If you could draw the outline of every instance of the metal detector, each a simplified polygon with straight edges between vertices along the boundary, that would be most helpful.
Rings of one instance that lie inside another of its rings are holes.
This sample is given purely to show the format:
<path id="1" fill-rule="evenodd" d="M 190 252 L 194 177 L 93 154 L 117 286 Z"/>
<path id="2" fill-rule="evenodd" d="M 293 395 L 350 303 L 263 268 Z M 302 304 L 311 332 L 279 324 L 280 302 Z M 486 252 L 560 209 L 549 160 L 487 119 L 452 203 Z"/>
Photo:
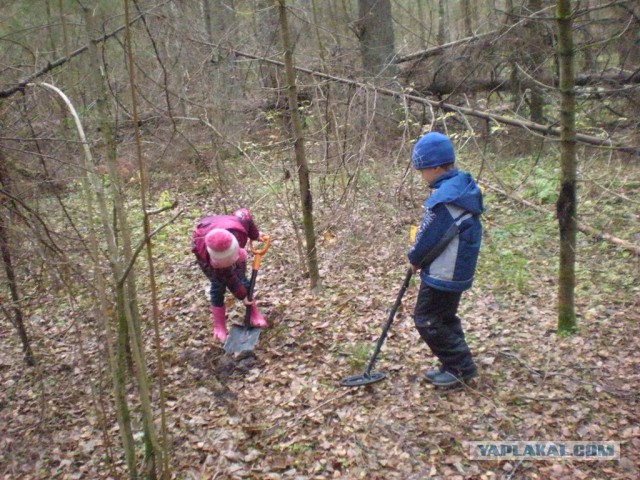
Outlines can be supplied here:
<path id="1" fill-rule="evenodd" d="M 362 386 L 378 382 L 384 379 L 386 375 L 380 372 L 371 372 L 381 348 L 386 338 L 389 329 L 413 274 L 413 268 L 409 267 L 402 287 L 392 308 L 388 319 L 378 340 L 374 351 L 369 361 L 367 368 L 362 374 L 348 377 L 341 380 L 340 385 L 350 387 L 355 387 Z M 465 211 L 458 217 L 454 221 L 439 241 L 427 254 L 419 264 L 418 268 L 431 262 L 443 252 L 454 237 L 458 236 L 460 224 L 473 215 Z M 417 227 L 411 227 L 410 236 L 410 243 L 414 243 L 417 232 Z"/>
<path id="2" fill-rule="evenodd" d="M 351 387 L 357 387 L 372 384 L 382 380 L 387 376 L 381 372 L 372 372 L 373 367 L 393 321 L 397 310 L 408 287 L 413 274 L 413 268 L 409 267 L 406 274 L 405 279 L 394 304 L 391 310 L 387 321 L 383 327 L 382 333 L 378 340 L 373 353 L 370 358 L 366 369 L 362 374 L 346 377 L 340 381 L 340 386 Z"/>

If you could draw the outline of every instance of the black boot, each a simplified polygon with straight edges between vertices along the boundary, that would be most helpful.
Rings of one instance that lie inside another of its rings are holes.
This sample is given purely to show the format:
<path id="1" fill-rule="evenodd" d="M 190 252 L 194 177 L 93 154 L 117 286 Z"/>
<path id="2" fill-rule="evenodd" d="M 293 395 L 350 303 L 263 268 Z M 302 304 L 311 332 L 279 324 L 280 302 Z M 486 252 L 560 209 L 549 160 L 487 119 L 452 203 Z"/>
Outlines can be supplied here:
<path id="1" fill-rule="evenodd" d="M 431 382 L 434 386 L 443 387 L 450 387 L 456 385 L 461 385 L 474 378 L 477 377 L 477 369 L 472 370 L 467 373 L 456 375 L 448 371 L 444 371 L 439 373 L 435 376 Z"/>
<path id="2" fill-rule="evenodd" d="M 427 370 L 424 375 L 424 378 L 429 382 L 433 382 L 434 378 L 441 373 L 445 371 L 444 367 L 441 363 L 438 368 L 432 369 Z"/>

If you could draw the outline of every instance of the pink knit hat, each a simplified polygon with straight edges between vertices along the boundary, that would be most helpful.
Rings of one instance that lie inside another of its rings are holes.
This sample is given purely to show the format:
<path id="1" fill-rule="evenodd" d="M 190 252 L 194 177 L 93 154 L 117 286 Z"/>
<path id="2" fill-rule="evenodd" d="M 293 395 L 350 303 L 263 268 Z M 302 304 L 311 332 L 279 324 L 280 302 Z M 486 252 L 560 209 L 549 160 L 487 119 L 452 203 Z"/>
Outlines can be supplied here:
<path id="1" fill-rule="evenodd" d="M 237 240 L 233 234 L 224 229 L 215 228 L 206 234 L 205 239 L 205 243 L 210 259 L 211 265 L 215 268 L 226 268 L 232 266 L 239 258 L 239 246 Z"/>

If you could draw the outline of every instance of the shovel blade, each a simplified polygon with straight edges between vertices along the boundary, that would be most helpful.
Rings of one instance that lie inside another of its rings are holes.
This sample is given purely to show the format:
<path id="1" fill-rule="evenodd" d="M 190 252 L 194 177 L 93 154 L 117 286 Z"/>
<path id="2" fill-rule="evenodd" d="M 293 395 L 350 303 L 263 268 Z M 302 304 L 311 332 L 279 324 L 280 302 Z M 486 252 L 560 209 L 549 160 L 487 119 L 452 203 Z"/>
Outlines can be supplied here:
<path id="1" fill-rule="evenodd" d="M 253 350 L 258 341 L 261 332 L 261 328 L 255 327 L 250 327 L 238 325 L 233 325 L 224 344 L 224 349 L 226 353 L 233 353 L 251 350 Z"/>
<path id="2" fill-rule="evenodd" d="M 365 373 L 344 378 L 340 382 L 340 386 L 351 387 L 356 387 L 363 386 L 371 384 L 376 383 L 386 378 L 385 374 L 381 372 L 376 372 L 366 373 Z"/>

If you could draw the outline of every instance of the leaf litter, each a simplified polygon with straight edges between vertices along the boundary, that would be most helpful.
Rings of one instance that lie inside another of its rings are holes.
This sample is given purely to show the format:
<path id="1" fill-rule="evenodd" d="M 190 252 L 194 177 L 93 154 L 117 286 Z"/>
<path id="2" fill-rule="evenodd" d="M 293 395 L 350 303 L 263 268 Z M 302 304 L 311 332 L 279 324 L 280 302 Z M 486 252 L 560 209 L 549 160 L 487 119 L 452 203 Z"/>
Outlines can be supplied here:
<path id="1" fill-rule="evenodd" d="M 171 461 L 175 478 L 366 479 L 637 478 L 640 459 L 640 431 L 637 421 L 640 368 L 635 341 L 640 333 L 638 295 L 620 289 L 615 296 L 595 291 L 577 296 L 580 330 L 575 337 L 556 336 L 555 283 L 550 276 L 527 277 L 525 290 L 504 287 L 505 278 L 486 261 L 473 289 L 464 295 L 460 314 L 482 375 L 463 390 L 437 390 L 422 381 L 422 372 L 436 363 L 413 329 L 411 313 L 418 289 L 415 282 L 406 294 L 375 368 L 389 374 L 384 382 L 354 390 L 339 387 L 340 378 L 362 371 L 398 290 L 405 271 L 403 237 L 374 240 L 347 248 L 344 237 L 337 229 L 320 254 L 333 260 L 323 268 L 323 289 L 318 293 L 309 292 L 297 265 L 286 265 L 276 247 L 264 258 L 257 288 L 258 298 L 271 327 L 262 333 L 256 352 L 228 355 L 211 339 L 205 282 L 196 268 L 186 247 L 178 253 L 166 246 L 157 246 L 173 253 L 158 265 L 163 287 L 161 315 Z M 88 372 L 78 360 L 80 353 L 71 328 L 61 322 L 63 311 L 52 307 L 50 317 L 32 322 L 42 374 L 22 368 L 19 349 L 8 326 L 1 326 L 0 369 L 0 432 L 1 474 L 8 478 L 109 478 L 110 471 L 125 472 L 121 457 L 110 468 L 105 461 L 107 448 L 119 452 L 117 428 L 110 428 L 107 446 L 90 393 L 92 384 L 108 395 L 110 382 L 100 361 L 101 347 L 98 341 L 87 340 Z M 463 442 L 479 440 L 620 440 L 620 462 L 471 461 Z M 336 262 L 332 252 L 341 247 L 348 251 L 350 261 Z M 230 320 L 242 321 L 241 307 L 238 302 L 230 308 Z M 377 222 L 378 235 L 395 230 Z M 601 262 L 602 257 L 585 255 L 584 262 Z M 113 419 L 112 407 L 105 407 L 107 417 Z"/>

